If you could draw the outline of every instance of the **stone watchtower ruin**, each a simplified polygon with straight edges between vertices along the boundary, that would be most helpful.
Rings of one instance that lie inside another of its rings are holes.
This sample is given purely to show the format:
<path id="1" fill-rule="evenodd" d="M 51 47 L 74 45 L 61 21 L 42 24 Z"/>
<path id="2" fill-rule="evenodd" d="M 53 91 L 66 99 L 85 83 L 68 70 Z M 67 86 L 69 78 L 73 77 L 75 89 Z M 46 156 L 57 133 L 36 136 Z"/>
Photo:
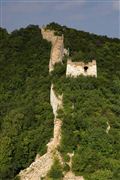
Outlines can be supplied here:
<path id="1" fill-rule="evenodd" d="M 66 55 L 69 57 L 69 52 L 68 50 L 64 48 L 64 36 L 58 36 L 54 34 L 55 32 L 53 29 L 52 31 L 43 27 L 42 29 L 41 27 L 41 31 L 43 38 L 52 43 L 52 47 L 51 52 L 49 66 L 49 72 L 53 71 L 54 69 L 54 65 L 61 62 L 62 64 L 62 60 L 65 54 Z M 66 72 L 66 76 L 71 76 L 76 77 L 80 75 L 86 76 L 90 76 L 97 77 L 97 69 L 96 60 L 92 60 L 92 62 L 85 63 L 81 61 L 82 62 L 72 62 L 72 60 L 68 58 Z"/>
<path id="2" fill-rule="evenodd" d="M 54 88 L 54 84 L 51 84 L 50 97 L 50 103 L 52 107 L 54 116 L 54 127 L 53 138 L 48 142 L 47 147 L 47 153 L 42 156 L 37 155 L 35 161 L 27 168 L 21 171 L 20 170 L 19 176 L 21 180 L 42 180 L 42 179 L 47 177 L 47 175 L 51 168 L 54 162 L 54 158 L 57 157 L 63 167 L 64 163 L 64 162 L 60 152 L 59 153 L 58 147 L 60 146 L 61 140 L 61 136 L 62 120 L 57 117 L 58 110 L 62 108 L 63 108 L 63 95 L 56 94 L 56 92 Z M 56 63 L 62 63 L 62 62 L 64 55 L 68 55 L 66 56 L 69 57 L 69 52 L 68 50 L 64 48 L 64 36 L 58 36 L 53 33 L 55 32 L 45 28 L 41 28 L 41 31 L 43 38 L 50 42 L 51 42 L 52 46 L 51 51 L 49 65 L 49 72 L 53 71 Z M 67 64 L 66 72 L 66 76 L 71 76 L 76 77 L 80 75 L 97 77 L 97 70 L 96 61 L 94 60 L 91 62 L 86 63 L 82 62 L 72 62 L 71 59 L 68 59 Z M 64 174 L 63 180 L 83 180 L 85 179 L 81 176 L 77 176 L 73 173 L 71 168 L 72 164 L 72 156 L 74 156 L 74 153 L 68 153 L 70 160 L 68 164 L 70 167 L 70 171 L 66 172 L 66 174 Z"/>
<path id="3" fill-rule="evenodd" d="M 71 76 L 76 77 L 80 75 L 86 76 L 90 76 L 97 77 L 97 71 L 96 60 L 92 60 L 92 62 L 85 63 L 83 62 L 72 62 L 70 58 L 67 62 L 67 65 L 66 76 Z"/>

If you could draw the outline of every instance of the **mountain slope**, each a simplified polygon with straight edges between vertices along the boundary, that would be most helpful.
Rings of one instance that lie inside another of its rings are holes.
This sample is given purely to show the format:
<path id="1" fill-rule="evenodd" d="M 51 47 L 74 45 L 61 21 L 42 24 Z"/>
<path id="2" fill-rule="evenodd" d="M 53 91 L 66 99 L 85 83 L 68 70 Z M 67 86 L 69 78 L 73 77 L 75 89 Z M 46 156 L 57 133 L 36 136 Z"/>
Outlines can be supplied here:
<path id="1" fill-rule="evenodd" d="M 86 77 L 70 78 L 65 76 L 66 68 L 66 62 L 68 57 L 64 57 L 63 64 L 56 64 L 55 69 L 52 73 L 51 77 L 49 77 L 48 68 L 50 53 L 50 45 L 47 41 L 43 40 L 38 26 L 28 26 L 27 28 L 14 31 L 10 36 L 5 30 L 1 29 L 2 36 L 1 47 L 1 57 L 0 61 L 1 67 L 0 71 L 1 75 L 1 105 L 1 135 L 2 139 L 1 164 L 1 175 L 2 179 L 11 179 L 22 169 L 28 166 L 33 160 L 37 153 L 43 154 L 45 151 L 45 146 L 52 136 L 53 128 L 53 119 L 52 110 L 49 101 L 49 94 L 51 81 L 54 85 L 55 89 L 58 94 L 63 94 L 63 109 L 59 110 L 58 117 L 63 120 L 62 131 L 62 138 L 59 150 L 63 157 L 66 164 L 66 172 L 69 168 L 67 165 L 69 158 L 68 153 L 73 153 L 72 169 L 76 175 L 84 176 L 87 179 L 94 180 L 111 179 L 115 180 L 119 179 L 119 169 L 120 165 L 119 160 L 119 150 L 120 146 L 119 141 L 120 135 L 119 131 L 120 125 L 119 121 L 120 117 L 120 70 L 120 40 L 91 34 L 85 32 L 72 29 L 53 23 L 47 25 L 47 29 L 56 30 L 55 34 L 59 35 L 64 34 L 64 42 L 65 48 L 69 48 L 69 54 L 73 61 L 90 61 L 94 58 L 97 62 L 98 78 Z M 53 171 L 53 180 L 55 175 Z"/>
<path id="2" fill-rule="evenodd" d="M 53 116 L 52 109 L 49 102 L 50 79 L 49 77 L 48 68 L 50 52 L 51 45 L 47 41 L 43 40 L 39 27 L 31 25 L 26 28 L 15 31 L 10 34 L 8 34 L 5 30 L 1 29 L 2 38 L 3 38 L 0 44 L 0 83 L 0 107 L 1 137 L 1 142 L 0 163 L 1 173 L 0 175 L 1 179 L 9 180 L 13 178 L 20 170 L 28 166 L 34 159 L 37 153 L 43 154 L 46 150 L 46 145 L 51 137 L 53 132 Z"/>
<path id="3" fill-rule="evenodd" d="M 98 78 L 86 77 L 80 77 L 76 78 L 66 77 L 65 72 L 66 62 L 66 58 L 63 65 L 56 65 L 55 71 L 53 72 L 52 79 L 55 84 L 56 90 L 59 94 L 63 94 L 63 100 L 64 108 L 59 113 L 59 118 L 63 119 L 62 134 L 62 140 L 61 144 L 60 151 L 63 154 L 64 160 L 68 161 L 68 152 L 74 152 L 72 168 L 76 175 L 83 175 L 87 179 L 93 180 L 98 179 L 112 179 L 116 180 L 120 178 L 119 170 L 120 166 L 119 157 L 119 151 L 120 145 L 119 141 L 120 135 L 119 131 L 120 125 L 120 93 L 120 63 L 120 40 L 114 39 L 113 40 L 106 37 L 102 37 L 90 34 L 59 26 L 53 23 L 47 26 L 58 31 L 57 33 L 64 32 L 65 40 L 65 46 L 66 48 L 70 47 L 70 54 L 73 61 L 80 61 L 84 60 L 86 62 L 90 61 L 94 58 L 97 62 Z M 83 42 L 84 40 L 85 44 Z"/>

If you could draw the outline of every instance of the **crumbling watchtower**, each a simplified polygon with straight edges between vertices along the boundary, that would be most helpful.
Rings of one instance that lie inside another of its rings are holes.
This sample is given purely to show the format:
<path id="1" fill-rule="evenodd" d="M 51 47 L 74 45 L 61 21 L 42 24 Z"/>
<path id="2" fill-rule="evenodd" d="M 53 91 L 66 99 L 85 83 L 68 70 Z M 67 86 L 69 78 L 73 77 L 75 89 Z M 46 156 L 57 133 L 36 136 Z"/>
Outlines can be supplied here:
<path id="1" fill-rule="evenodd" d="M 66 76 L 71 76 L 76 77 L 80 75 L 86 76 L 90 76 L 97 77 L 97 71 L 96 60 L 92 60 L 92 62 L 85 63 L 83 62 L 72 62 L 70 58 L 67 62 L 67 65 Z"/>

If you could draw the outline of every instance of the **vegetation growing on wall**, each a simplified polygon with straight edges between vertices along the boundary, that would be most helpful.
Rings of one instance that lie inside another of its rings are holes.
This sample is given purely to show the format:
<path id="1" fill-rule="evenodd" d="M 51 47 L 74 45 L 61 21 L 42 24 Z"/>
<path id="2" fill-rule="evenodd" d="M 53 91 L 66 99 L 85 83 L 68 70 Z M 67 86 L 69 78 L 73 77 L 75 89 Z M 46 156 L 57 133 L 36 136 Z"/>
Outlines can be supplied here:
<path id="1" fill-rule="evenodd" d="M 63 174 L 63 169 L 60 162 L 58 158 L 56 158 L 55 157 L 54 162 L 49 172 L 48 173 L 47 178 L 49 179 L 50 178 L 52 180 L 62 180 Z"/>
<path id="2" fill-rule="evenodd" d="M 13 178 L 20 170 L 28 166 L 34 159 L 37 153 L 43 154 L 46 150 L 46 145 L 49 140 L 52 136 L 53 128 L 53 116 L 52 111 L 49 100 L 50 86 L 50 80 L 49 75 L 48 68 L 51 46 L 47 41 L 42 39 L 42 36 L 39 27 L 31 25 L 26 28 L 14 31 L 9 35 L 6 30 L 1 28 L 0 33 L 2 35 L 2 39 L 0 42 L 0 83 L 0 116 L 1 130 L 0 134 L 1 138 L 0 166 L 0 178 L 3 180 L 9 180 Z"/>
<path id="3" fill-rule="evenodd" d="M 63 65 L 57 64 L 54 71 L 49 78 L 48 67 L 51 47 L 49 43 L 42 39 L 42 36 L 39 27 L 31 25 L 24 29 L 21 29 L 8 34 L 6 30 L 1 28 L 2 39 L 0 43 L 0 79 L 1 83 L 0 88 L 0 112 L 1 134 L 1 141 L 0 164 L 1 173 L 0 176 L 2 180 L 13 179 L 18 172 L 28 166 L 32 162 L 35 157 L 36 153 L 44 154 L 47 143 L 52 135 L 53 125 L 53 116 L 51 107 L 49 103 L 50 83 L 53 82 L 57 92 L 61 95 L 63 92 L 63 101 L 64 109 L 59 111 L 59 117 L 63 120 L 62 133 L 62 140 L 60 150 L 65 160 L 67 161 L 66 154 L 74 151 L 74 154 L 72 168 L 76 175 L 83 175 L 86 180 L 105 180 L 110 179 L 115 180 L 120 179 L 119 168 L 120 168 L 119 157 L 119 152 L 120 146 L 119 142 L 120 136 L 119 130 L 120 126 L 120 94 L 119 96 L 120 88 L 120 40 L 109 38 L 105 36 L 100 36 L 68 28 L 65 26 L 61 26 L 55 23 L 50 23 L 47 28 L 55 30 L 58 35 L 64 33 L 65 41 L 65 47 L 69 48 L 71 58 L 75 61 L 81 61 L 79 60 L 89 61 L 94 58 L 97 60 L 98 78 L 86 77 L 70 78 L 66 78 L 65 74 L 66 68 L 66 59 L 65 57 Z M 56 175 L 60 175 L 59 178 L 62 178 L 62 172 L 60 167 L 60 174 L 54 168 L 57 166 L 53 166 L 50 174 L 51 177 L 56 178 Z M 105 131 L 110 123 L 110 129 L 108 133 Z"/>
<path id="4" fill-rule="evenodd" d="M 56 90 L 59 94 L 63 93 L 63 102 L 64 106 L 63 110 L 59 110 L 59 118 L 63 119 L 62 134 L 62 140 L 60 150 L 64 158 L 68 152 L 74 152 L 75 154 L 73 158 L 72 170 L 74 171 L 76 175 L 83 175 L 86 180 L 96 180 L 111 179 L 115 180 L 120 179 L 119 169 L 120 167 L 119 156 L 120 142 L 119 144 L 120 135 L 119 131 L 120 127 L 120 121 L 119 123 L 120 115 L 120 71 L 119 73 L 120 65 L 119 63 L 120 59 L 120 40 L 116 39 L 112 39 L 105 37 L 98 36 L 67 28 L 64 30 L 65 42 L 65 46 L 70 48 L 70 53 L 73 60 L 78 61 L 82 60 L 87 61 L 92 60 L 91 52 L 94 56 L 97 61 L 98 74 L 98 78 L 86 77 L 81 76 L 77 78 L 66 78 L 64 69 L 65 64 L 60 65 L 56 65 L 55 70 L 52 75 L 52 81 L 54 82 Z M 106 132 L 108 125 L 110 125 L 110 129 L 108 133 Z"/>

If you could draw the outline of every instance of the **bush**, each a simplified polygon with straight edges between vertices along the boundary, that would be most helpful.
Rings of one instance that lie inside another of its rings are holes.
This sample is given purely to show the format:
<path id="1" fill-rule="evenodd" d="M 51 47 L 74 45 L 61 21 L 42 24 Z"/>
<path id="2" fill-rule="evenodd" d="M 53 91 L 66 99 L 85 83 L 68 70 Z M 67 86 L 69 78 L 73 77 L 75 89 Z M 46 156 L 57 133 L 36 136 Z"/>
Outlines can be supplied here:
<path id="1" fill-rule="evenodd" d="M 51 169 L 48 174 L 48 177 L 54 179 L 52 180 L 57 180 L 58 178 L 58 180 L 62 179 L 63 175 L 62 172 L 63 170 L 61 165 L 58 159 L 56 157 L 54 161 L 54 162 L 51 168 Z"/>

